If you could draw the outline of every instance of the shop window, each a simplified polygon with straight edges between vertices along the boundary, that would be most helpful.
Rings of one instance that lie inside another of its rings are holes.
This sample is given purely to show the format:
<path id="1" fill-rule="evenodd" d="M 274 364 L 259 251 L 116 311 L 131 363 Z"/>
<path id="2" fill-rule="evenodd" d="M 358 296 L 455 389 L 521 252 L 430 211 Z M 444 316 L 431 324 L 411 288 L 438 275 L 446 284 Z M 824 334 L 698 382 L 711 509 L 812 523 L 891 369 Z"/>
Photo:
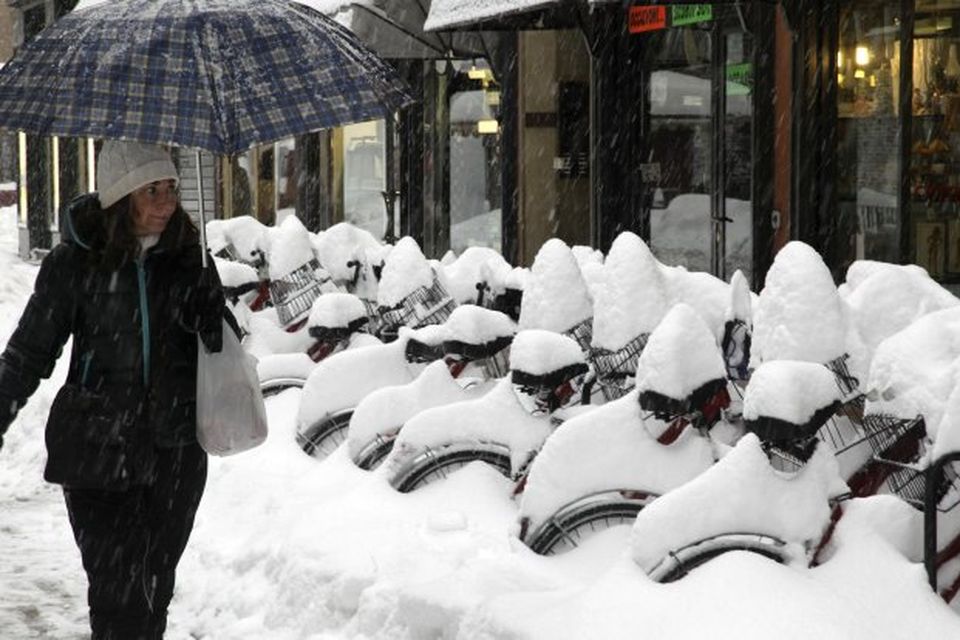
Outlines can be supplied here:
<path id="1" fill-rule="evenodd" d="M 499 116 L 500 92 L 492 72 L 484 62 L 470 62 L 456 61 L 454 65 L 454 73 L 449 100 L 449 177 L 450 247 L 456 254 L 471 246 L 484 246 L 501 250 L 501 228 L 499 150 Z"/>
<path id="2" fill-rule="evenodd" d="M 857 0 L 842 5 L 839 32 L 839 49 L 836 55 L 838 100 L 838 207 L 836 219 L 832 223 L 832 232 L 840 244 L 838 264 L 841 274 L 855 258 L 899 262 L 901 258 L 899 200 L 901 166 L 899 150 L 901 145 L 899 119 L 900 71 L 900 1 Z"/>
<path id="3" fill-rule="evenodd" d="M 644 182 L 650 192 L 650 242 L 652 251 L 666 264 L 687 266 L 690 270 L 711 271 L 712 242 L 711 195 L 714 189 L 713 178 L 712 140 L 714 133 L 712 90 L 713 83 L 712 36 L 710 27 L 673 28 L 655 35 L 650 49 L 656 52 L 647 86 L 650 114 L 650 130 L 644 168 Z"/>
<path id="4" fill-rule="evenodd" d="M 296 155 L 295 138 L 289 138 L 274 143 L 257 147 L 247 152 L 223 158 L 221 166 L 221 194 L 223 205 L 223 216 L 228 217 L 251 215 L 266 225 L 279 224 L 286 216 L 294 214 L 297 194 Z"/>
<path id="5" fill-rule="evenodd" d="M 276 189 L 275 195 L 276 199 L 275 205 L 278 223 L 287 216 L 295 213 L 295 209 L 297 193 L 296 156 L 296 146 L 293 137 L 277 142 L 274 146 Z"/>
<path id="6" fill-rule="evenodd" d="M 931 276 L 946 282 L 960 283 L 960 53 L 960 4 L 953 2 L 918 0 L 914 25 L 912 117 L 913 125 L 910 146 L 910 186 L 908 231 L 911 260 L 927 269 Z"/>
<path id="7" fill-rule="evenodd" d="M 385 154 L 386 126 L 384 120 L 378 120 L 349 125 L 342 128 L 343 162 L 343 216 L 344 220 L 368 231 L 378 238 L 385 237 L 387 217 L 383 193 L 386 185 Z"/>

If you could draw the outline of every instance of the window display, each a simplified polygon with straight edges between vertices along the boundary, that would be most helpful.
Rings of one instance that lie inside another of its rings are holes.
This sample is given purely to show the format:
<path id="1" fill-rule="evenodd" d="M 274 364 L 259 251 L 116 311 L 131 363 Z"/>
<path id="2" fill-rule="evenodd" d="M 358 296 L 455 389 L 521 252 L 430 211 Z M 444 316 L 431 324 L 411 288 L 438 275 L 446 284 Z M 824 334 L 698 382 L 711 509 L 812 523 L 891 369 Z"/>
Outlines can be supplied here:
<path id="1" fill-rule="evenodd" d="M 942 2 L 918 1 L 914 25 L 912 114 L 913 120 L 909 170 L 910 184 L 909 229 L 913 254 L 909 259 L 926 268 L 930 275 L 943 281 L 960 281 L 960 145 L 960 60 L 957 55 L 960 44 L 960 6 L 949 8 Z"/>
<path id="2" fill-rule="evenodd" d="M 900 2 L 896 0 L 856 0 L 842 4 L 839 26 L 839 48 L 836 54 L 838 110 L 838 195 L 836 219 L 832 221 L 833 230 L 839 240 L 837 273 L 843 274 L 850 263 L 859 258 L 899 262 L 901 257 L 899 198 L 901 179 L 901 131 L 899 115 L 900 87 Z"/>

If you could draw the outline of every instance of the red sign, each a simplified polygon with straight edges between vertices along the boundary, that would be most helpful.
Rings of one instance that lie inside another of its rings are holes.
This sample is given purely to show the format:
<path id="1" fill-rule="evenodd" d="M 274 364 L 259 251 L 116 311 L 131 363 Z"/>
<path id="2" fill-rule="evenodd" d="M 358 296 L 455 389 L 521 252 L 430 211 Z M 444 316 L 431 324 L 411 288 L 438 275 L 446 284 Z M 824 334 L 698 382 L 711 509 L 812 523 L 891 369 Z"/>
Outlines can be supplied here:
<path id="1" fill-rule="evenodd" d="M 640 33 L 667 28 L 667 12 L 665 6 L 655 5 L 653 6 L 631 6 L 629 12 L 629 32 L 632 34 Z"/>

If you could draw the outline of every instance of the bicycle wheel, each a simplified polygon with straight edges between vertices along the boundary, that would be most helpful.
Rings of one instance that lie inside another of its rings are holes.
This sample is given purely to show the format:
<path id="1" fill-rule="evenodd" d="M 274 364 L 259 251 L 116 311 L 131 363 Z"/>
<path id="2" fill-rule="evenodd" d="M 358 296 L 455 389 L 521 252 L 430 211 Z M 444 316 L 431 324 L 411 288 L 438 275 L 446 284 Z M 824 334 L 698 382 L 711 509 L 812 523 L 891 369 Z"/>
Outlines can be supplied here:
<path id="1" fill-rule="evenodd" d="M 322 459 L 329 455 L 346 440 L 348 426 L 355 408 L 348 408 L 325 416 L 296 435 L 297 442 L 308 455 Z"/>
<path id="2" fill-rule="evenodd" d="M 617 490 L 592 494 L 585 496 L 565 505 L 528 535 L 521 535 L 521 539 L 531 550 L 540 555 L 554 555 L 578 547 L 580 543 L 593 533 L 618 525 L 631 523 L 639 512 L 658 496 L 644 491 L 626 491 Z"/>
<path id="3" fill-rule="evenodd" d="M 747 534 L 739 533 L 719 535 L 696 542 L 668 554 L 647 574 L 655 581 L 662 583 L 674 582 L 686 576 L 689 572 L 723 554 L 732 551 L 745 551 L 758 554 L 780 564 L 786 563 L 790 558 L 787 545 L 784 541 L 774 537 L 761 534 Z"/>
<path id="4" fill-rule="evenodd" d="M 261 381 L 260 386 L 261 391 L 264 398 L 270 397 L 276 395 L 285 390 L 292 388 L 303 388 L 305 380 L 301 378 L 291 377 L 279 377 Z"/>
<path id="5" fill-rule="evenodd" d="M 354 463 L 363 470 L 372 470 L 378 467 L 390 452 L 393 448 L 394 443 L 396 436 L 396 432 L 391 435 L 379 434 L 372 440 L 367 443 L 353 459 Z"/>
<path id="6" fill-rule="evenodd" d="M 445 478 L 453 471 L 475 461 L 488 463 L 509 478 L 511 474 L 511 458 L 509 448 L 502 444 L 485 442 L 446 443 L 436 448 L 428 448 L 413 459 L 390 478 L 390 484 L 397 490 L 403 493 L 410 492 L 435 480 Z"/>

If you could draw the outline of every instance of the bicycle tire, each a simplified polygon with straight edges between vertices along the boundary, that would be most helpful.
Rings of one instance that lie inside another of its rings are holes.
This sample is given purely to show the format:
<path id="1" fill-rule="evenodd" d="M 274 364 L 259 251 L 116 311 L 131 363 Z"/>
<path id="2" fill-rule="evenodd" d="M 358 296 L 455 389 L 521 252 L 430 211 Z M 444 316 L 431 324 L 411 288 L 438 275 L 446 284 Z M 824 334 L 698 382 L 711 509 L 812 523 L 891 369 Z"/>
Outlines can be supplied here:
<path id="1" fill-rule="evenodd" d="M 669 553 L 659 564 L 647 573 L 655 582 L 668 583 L 680 580 L 692 571 L 719 556 L 732 551 L 746 551 L 765 557 L 779 564 L 785 564 L 789 559 L 786 542 L 777 538 L 761 534 L 745 534 L 740 533 L 720 535 L 701 540 Z"/>
<path id="2" fill-rule="evenodd" d="M 583 540 L 588 529 L 593 532 L 619 525 L 631 523 L 642 509 L 658 496 L 651 493 L 614 490 L 592 494 L 578 499 L 562 507 L 528 535 L 522 537 L 524 543 L 537 554 L 547 556 L 578 547 L 578 540 Z M 595 526 L 602 522 L 603 526 L 599 528 Z M 636 497 L 630 496 L 629 493 L 635 493 Z M 566 543 L 566 548 L 561 547 L 562 543 Z"/>
<path id="3" fill-rule="evenodd" d="M 302 432 L 296 434 L 297 441 L 304 452 L 313 457 L 321 459 L 325 458 L 347 440 L 347 429 L 355 408 L 351 407 L 325 416 L 309 426 Z"/>
<path id="4" fill-rule="evenodd" d="M 364 470 L 372 470 L 378 467 L 392 450 L 397 435 L 387 436 L 379 433 L 375 438 L 368 442 L 353 459 L 354 463 L 360 468 Z"/>
<path id="5" fill-rule="evenodd" d="M 449 443 L 436 448 L 428 448 L 417 456 L 390 478 L 390 484 L 400 493 L 408 493 L 427 484 L 437 477 L 445 478 L 449 472 L 475 461 L 487 463 L 495 468 L 506 477 L 510 479 L 512 468 L 509 447 L 496 443 L 471 442 L 469 443 Z"/>
<path id="6" fill-rule="evenodd" d="M 302 388 L 306 382 L 303 378 L 287 377 L 282 377 L 261 381 L 260 385 L 261 393 L 264 398 L 270 397 L 278 394 L 288 389 L 295 388 Z"/>

